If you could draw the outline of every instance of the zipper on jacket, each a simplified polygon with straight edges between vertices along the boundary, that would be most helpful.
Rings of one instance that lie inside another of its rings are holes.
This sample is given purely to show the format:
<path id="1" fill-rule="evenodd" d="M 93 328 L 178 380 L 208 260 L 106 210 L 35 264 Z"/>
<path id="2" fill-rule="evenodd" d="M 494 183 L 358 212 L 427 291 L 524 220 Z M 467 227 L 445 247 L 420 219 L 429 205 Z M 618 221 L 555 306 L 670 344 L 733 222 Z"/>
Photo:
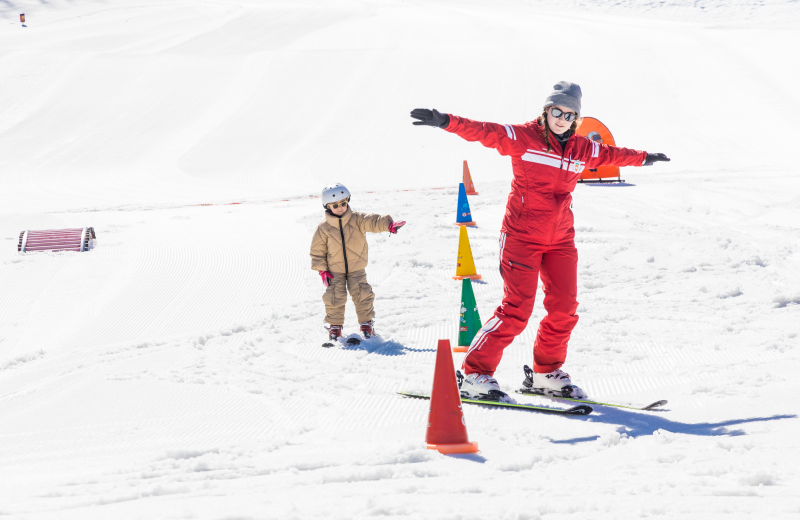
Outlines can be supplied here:
<path id="1" fill-rule="evenodd" d="M 349 274 L 348 263 L 346 253 L 346 248 L 345 239 L 343 231 L 341 216 L 339 219 L 339 225 L 340 233 L 342 241 L 344 259 L 345 265 L 345 269 L 346 275 Z"/>
<path id="2" fill-rule="evenodd" d="M 507 260 L 508 263 L 512 270 L 514 270 L 513 269 L 515 265 L 521 267 L 525 268 L 532 271 L 534 269 L 531 267 L 517 262 L 516 264 L 510 260 Z"/>
<path id="3" fill-rule="evenodd" d="M 521 197 L 522 201 L 522 207 L 524 210 L 525 205 L 524 198 L 524 196 Z"/>
<path id="4" fill-rule="evenodd" d="M 558 201 L 556 193 L 561 184 L 562 180 L 563 170 L 563 161 L 566 150 L 566 142 L 562 146 L 562 153 L 561 158 L 559 179 L 556 186 L 554 190 L 554 195 Z M 559 210 L 556 218 L 554 222 L 549 241 L 548 245 L 552 245 L 553 238 L 561 216 L 561 204 L 559 201 Z M 571 161 L 571 155 L 570 158 Z"/>

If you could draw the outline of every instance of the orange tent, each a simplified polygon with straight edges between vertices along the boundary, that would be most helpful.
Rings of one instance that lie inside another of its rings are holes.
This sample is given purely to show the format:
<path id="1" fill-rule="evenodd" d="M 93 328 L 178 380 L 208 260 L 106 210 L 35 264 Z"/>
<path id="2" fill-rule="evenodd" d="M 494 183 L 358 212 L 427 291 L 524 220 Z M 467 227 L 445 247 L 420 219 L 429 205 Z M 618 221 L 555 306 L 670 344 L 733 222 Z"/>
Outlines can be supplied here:
<path id="1" fill-rule="evenodd" d="M 605 125 L 595 118 L 589 117 L 585 117 L 580 120 L 576 133 L 586 137 L 600 144 L 605 144 L 615 146 L 615 142 L 611 133 Z M 618 166 L 602 166 L 592 169 L 586 169 L 581 173 L 580 182 L 622 182 L 620 175 L 620 170 Z"/>

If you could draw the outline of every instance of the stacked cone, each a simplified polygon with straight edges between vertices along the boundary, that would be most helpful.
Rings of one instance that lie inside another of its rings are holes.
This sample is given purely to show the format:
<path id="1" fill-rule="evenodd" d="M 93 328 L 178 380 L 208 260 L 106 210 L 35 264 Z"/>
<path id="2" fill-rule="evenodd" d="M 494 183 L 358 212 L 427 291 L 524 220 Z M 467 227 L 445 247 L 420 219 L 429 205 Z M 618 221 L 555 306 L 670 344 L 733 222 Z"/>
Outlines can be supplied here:
<path id="1" fill-rule="evenodd" d="M 457 212 L 457 218 L 454 225 L 461 226 L 475 226 L 476 222 L 473 221 L 471 212 L 464 183 L 459 183 L 459 190 Z"/>
<path id="2" fill-rule="evenodd" d="M 465 278 L 462 282 L 462 291 L 459 324 L 459 330 L 457 346 L 453 348 L 453 352 L 467 352 L 468 348 L 481 326 L 481 322 L 477 305 L 472 287 L 471 279 Z"/>
<path id="3" fill-rule="evenodd" d="M 462 406 L 459 389 L 457 383 L 449 340 L 439 340 L 438 344 L 433 386 L 431 395 L 426 442 L 428 449 L 435 449 L 444 454 L 469 453 L 474 453 L 478 451 L 478 443 L 469 441 Z"/>
<path id="4" fill-rule="evenodd" d="M 459 186 L 458 209 L 458 219 L 466 222 L 455 222 L 461 226 L 459 240 L 456 274 L 453 278 L 457 280 L 462 280 L 462 294 L 459 318 L 459 325 L 458 346 L 453 349 L 454 352 L 467 352 L 467 348 L 481 326 L 471 282 L 472 279 L 482 279 L 481 275 L 477 273 L 467 231 L 466 226 L 476 224 L 471 219 L 471 214 L 467 197 L 468 193 L 478 195 L 474 188 L 466 159 L 463 164 L 463 181 Z"/>
<path id="5" fill-rule="evenodd" d="M 466 227 L 461 227 L 460 232 L 457 261 L 456 274 L 453 278 L 457 280 L 461 280 L 466 278 L 475 279 L 479 279 L 483 277 L 477 273 Z"/>
<path id="6" fill-rule="evenodd" d="M 465 190 L 467 195 L 477 195 L 479 194 L 475 189 L 471 176 L 468 165 L 466 159 L 463 162 L 463 183 L 465 186 Z"/>

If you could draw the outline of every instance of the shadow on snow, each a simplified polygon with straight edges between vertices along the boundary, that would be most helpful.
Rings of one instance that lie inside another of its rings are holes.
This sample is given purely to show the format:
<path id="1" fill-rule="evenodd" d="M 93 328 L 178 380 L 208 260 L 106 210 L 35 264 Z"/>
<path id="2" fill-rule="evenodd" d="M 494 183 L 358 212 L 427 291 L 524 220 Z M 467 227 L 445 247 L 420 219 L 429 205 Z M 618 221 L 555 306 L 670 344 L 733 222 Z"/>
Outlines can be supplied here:
<path id="1" fill-rule="evenodd" d="M 633 187 L 637 185 L 623 181 L 621 182 L 608 182 L 600 183 L 596 182 L 592 183 L 582 183 L 585 185 L 590 186 L 594 186 L 601 187 L 599 186 L 608 187 Z"/>
<path id="2" fill-rule="evenodd" d="M 784 414 L 767 417 L 754 417 L 742 419 L 734 419 L 712 423 L 687 423 L 671 420 L 662 416 L 617 409 L 604 409 L 600 414 L 595 413 L 585 419 L 593 421 L 591 422 L 617 425 L 623 427 L 617 431 L 633 437 L 652 434 L 659 429 L 674 433 L 702 436 L 730 436 L 747 435 L 742 429 L 729 429 L 728 427 L 749 423 L 770 421 L 797 418 L 796 414 Z M 570 439 L 551 440 L 551 443 L 562 444 L 574 444 L 596 440 L 600 436 L 589 436 Z"/>
<path id="3" fill-rule="evenodd" d="M 359 338 L 361 342 L 357 345 L 342 344 L 341 349 L 345 351 L 365 351 L 370 354 L 390 356 L 400 356 L 410 352 L 427 352 L 436 353 L 436 348 L 420 349 L 407 347 L 396 341 L 391 340 L 385 341 L 379 336 L 367 339 Z M 350 337 L 358 338 L 357 334 Z M 343 343 L 348 339 L 344 338 Z"/>
<path id="4" fill-rule="evenodd" d="M 465 454 L 451 454 L 447 455 L 448 457 L 476 462 L 480 463 L 484 463 L 488 461 L 488 459 L 477 453 L 469 453 Z"/>

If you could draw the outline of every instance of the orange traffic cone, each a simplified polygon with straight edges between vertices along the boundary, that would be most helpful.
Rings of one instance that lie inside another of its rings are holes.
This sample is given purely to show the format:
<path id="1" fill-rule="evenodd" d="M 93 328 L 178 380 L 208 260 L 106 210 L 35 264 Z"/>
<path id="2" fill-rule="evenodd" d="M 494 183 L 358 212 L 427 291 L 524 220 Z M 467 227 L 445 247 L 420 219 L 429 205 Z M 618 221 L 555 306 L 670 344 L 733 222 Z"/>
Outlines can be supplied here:
<path id="1" fill-rule="evenodd" d="M 435 449 L 444 454 L 467 453 L 474 453 L 478 451 L 478 446 L 476 442 L 469 442 L 462 407 L 459 388 L 458 388 L 449 340 L 439 340 L 438 344 L 433 386 L 431 396 L 426 441 L 428 449 Z"/>
<path id="2" fill-rule="evenodd" d="M 475 188 L 471 176 L 468 165 L 466 159 L 463 162 L 463 183 L 465 186 L 467 195 L 478 195 L 479 193 L 475 191 Z"/>

